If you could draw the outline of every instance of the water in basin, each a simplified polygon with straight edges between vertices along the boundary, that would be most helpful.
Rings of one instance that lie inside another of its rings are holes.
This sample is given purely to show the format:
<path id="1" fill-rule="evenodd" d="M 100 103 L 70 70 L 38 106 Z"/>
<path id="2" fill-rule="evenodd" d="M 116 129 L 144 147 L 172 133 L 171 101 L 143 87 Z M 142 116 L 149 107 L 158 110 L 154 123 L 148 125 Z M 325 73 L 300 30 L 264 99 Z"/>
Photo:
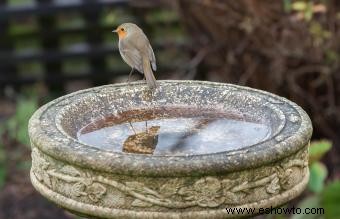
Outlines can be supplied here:
<path id="1" fill-rule="evenodd" d="M 116 152 L 179 156 L 213 153 L 238 149 L 252 145 L 264 140 L 270 135 L 270 127 L 264 124 L 244 120 L 230 114 L 213 112 L 208 110 L 186 109 L 168 109 L 140 110 L 129 111 L 120 114 L 96 120 L 86 125 L 78 131 L 77 136 L 79 141 L 88 145 L 104 150 Z"/>

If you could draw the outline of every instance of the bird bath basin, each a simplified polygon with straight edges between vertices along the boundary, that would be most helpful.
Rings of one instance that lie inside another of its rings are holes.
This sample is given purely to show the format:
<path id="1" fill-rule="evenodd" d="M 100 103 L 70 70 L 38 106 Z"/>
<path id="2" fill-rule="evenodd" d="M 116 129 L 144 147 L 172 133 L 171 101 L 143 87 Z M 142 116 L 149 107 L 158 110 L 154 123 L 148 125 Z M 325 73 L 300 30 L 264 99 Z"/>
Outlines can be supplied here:
<path id="1" fill-rule="evenodd" d="M 102 86 L 76 92 L 57 99 L 40 108 L 32 117 L 29 124 L 29 131 L 32 147 L 32 158 L 31 181 L 35 188 L 44 196 L 53 202 L 77 214 L 100 218 L 219 218 L 238 217 L 242 215 L 228 213 L 227 208 L 254 208 L 254 214 L 259 212 L 260 208 L 277 207 L 296 197 L 304 190 L 309 178 L 308 163 L 308 146 L 312 131 L 310 119 L 302 109 L 288 100 L 266 92 L 245 87 L 227 84 L 193 81 L 159 81 L 159 87 L 152 93 L 144 82 L 139 82 Z"/>

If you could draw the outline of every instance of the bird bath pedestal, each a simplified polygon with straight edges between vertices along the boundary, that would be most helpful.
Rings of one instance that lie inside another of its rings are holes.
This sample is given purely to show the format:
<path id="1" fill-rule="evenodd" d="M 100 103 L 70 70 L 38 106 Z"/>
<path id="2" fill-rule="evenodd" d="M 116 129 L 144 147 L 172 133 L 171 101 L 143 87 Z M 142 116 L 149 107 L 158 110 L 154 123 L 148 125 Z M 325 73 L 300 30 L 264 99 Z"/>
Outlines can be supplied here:
<path id="1" fill-rule="evenodd" d="M 44 196 L 58 205 L 80 215 L 99 218 L 219 218 L 238 217 L 243 215 L 227 213 L 229 208 L 253 208 L 256 215 L 260 209 L 280 206 L 298 196 L 304 189 L 309 179 L 308 160 L 308 146 L 312 131 L 310 119 L 304 111 L 294 103 L 284 98 L 259 90 L 228 84 L 194 81 L 159 81 L 159 87 L 151 92 L 144 82 L 139 82 L 102 86 L 76 92 L 57 99 L 40 108 L 32 117 L 29 124 L 29 132 L 32 148 L 32 167 L 30 175 L 33 186 Z M 112 125 L 126 122 L 126 117 L 133 127 L 136 123 L 135 136 L 128 136 L 129 142 L 124 142 L 121 138 L 127 131 L 118 132 Z M 94 132 L 98 129 L 106 130 L 106 134 L 98 139 L 98 144 L 80 138 L 79 131 L 86 128 Z M 149 115 L 148 124 L 153 127 L 147 132 L 152 138 L 146 138 L 139 131 L 142 120 L 139 116 Z M 144 139 L 152 145 L 138 151 L 138 144 Z M 173 138 L 179 138 L 174 147 L 169 144 Z M 187 132 L 179 134 L 191 125 L 195 128 Z M 100 123 L 107 118 L 111 118 L 111 123 Z M 192 118 L 207 118 L 198 123 Z M 187 127 L 180 122 L 179 118 L 186 122 Z M 131 149 L 136 142 L 136 149 Z"/>

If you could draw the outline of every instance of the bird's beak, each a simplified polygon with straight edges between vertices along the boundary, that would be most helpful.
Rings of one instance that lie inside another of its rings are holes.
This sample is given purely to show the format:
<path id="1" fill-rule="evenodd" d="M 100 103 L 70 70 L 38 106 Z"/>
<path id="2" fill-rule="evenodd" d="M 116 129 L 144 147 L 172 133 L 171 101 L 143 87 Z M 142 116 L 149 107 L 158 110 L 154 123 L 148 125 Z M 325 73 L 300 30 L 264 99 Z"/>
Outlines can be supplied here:
<path id="1" fill-rule="evenodd" d="M 116 29 L 111 32 L 115 32 L 114 33 L 118 32 Z"/>

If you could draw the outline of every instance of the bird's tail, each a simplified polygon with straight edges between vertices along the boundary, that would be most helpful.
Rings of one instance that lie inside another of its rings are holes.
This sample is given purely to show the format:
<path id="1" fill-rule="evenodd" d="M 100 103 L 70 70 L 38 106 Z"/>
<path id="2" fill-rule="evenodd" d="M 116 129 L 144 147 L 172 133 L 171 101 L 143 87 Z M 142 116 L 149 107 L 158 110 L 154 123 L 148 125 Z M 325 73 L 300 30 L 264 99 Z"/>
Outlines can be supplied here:
<path id="1" fill-rule="evenodd" d="M 155 77 L 151 68 L 150 61 L 147 57 L 143 57 L 143 72 L 145 76 L 146 80 L 147 83 L 150 88 L 153 89 L 157 87 L 157 83 Z"/>

